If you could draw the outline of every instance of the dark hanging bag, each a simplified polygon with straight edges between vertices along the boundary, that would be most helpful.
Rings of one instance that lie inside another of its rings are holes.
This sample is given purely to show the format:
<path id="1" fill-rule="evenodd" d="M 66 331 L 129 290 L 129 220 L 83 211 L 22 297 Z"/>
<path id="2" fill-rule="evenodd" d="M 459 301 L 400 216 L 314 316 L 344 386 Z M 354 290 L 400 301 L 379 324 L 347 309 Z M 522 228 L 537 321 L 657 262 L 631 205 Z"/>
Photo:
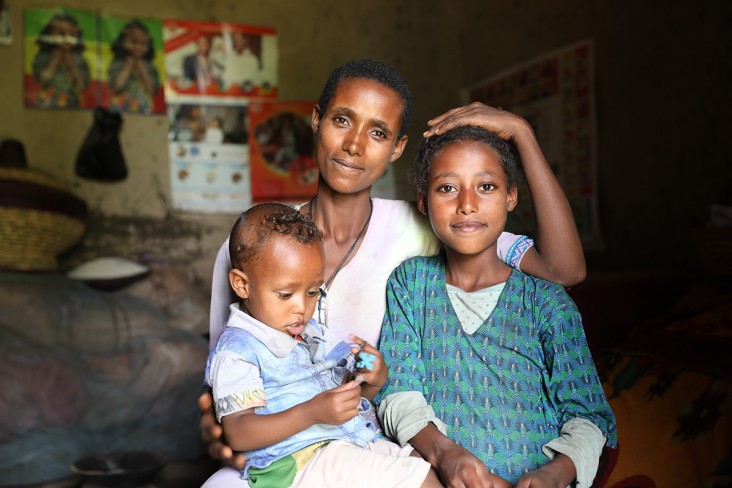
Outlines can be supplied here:
<path id="1" fill-rule="evenodd" d="M 119 140 L 119 134 L 123 120 L 119 113 L 109 111 L 101 107 L 94 110 L 93 124 L 79 151 L 76 162 L 76 174 L 84 178 L 101 181 L 114 182 L 125 179 L 128 173 L 121 147 Z"/>

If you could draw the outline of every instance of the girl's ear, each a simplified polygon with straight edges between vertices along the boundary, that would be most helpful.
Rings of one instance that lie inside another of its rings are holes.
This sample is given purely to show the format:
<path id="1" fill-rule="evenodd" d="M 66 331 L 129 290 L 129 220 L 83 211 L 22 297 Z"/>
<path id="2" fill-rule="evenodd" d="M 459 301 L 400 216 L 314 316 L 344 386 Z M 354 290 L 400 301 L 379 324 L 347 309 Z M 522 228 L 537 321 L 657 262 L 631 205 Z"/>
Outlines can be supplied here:
<path id="1" fill-rule="evenodd" d="M 428 213 L 428 211 L 427 200 L 426 195 L 420 192 L 418 192 L 417 197 L 417 203 L 419 211 L 425 215 L 429 214 Z"/>
<path id="2" fill-rule="evenodd" d="M 247 275 L 243 271 L 236 269 L 231 269 L 229 273 L 229 278 L 230 284 L 233 290 L 238 297 L 242 299 L 247 299 L 249 295 L 249 280 Z"/>
<path id="3" fill-rule="evenodd" d="M 509 212 L 513 211 L 516 206 L 518 202 L 518 190 L 515 185 L 509 189 L 507 193 L 507 211 Z"/>

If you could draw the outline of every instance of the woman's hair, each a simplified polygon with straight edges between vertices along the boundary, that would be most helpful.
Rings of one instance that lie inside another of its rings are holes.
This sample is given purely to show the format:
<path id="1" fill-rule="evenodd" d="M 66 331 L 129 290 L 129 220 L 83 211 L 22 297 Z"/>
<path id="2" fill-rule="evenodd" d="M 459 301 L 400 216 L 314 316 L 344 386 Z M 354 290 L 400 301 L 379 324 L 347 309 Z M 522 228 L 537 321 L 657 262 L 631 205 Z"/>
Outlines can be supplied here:
<path id="1" fill-rule="evenodd" d="M 309 218 L 290 206 L 278 203 L 262 203 L 254 206 L 241 214 L 231 230 L 229 244 L 229 250 L 232 267 L 242 269 L 253 265 L 259 257 L 261 249 L 273 239 L 278 238 L 292 238 L 303 245 L 322 244 L 323 238 L 322 233 Z"/>
<path id="2" fill-rule="evenodd" d="M 73 46 L 72 51 L 79 53 L 84 51 L 85 47 L 83 40 L 83 32 L 75 16 L 65 12 L 59 12 L 54 14 L 41 31 L 36 39 L 40 51 L 46 52 L 58 47 L 58 43 L 52 42 L 49 40 L 53 34 L 54 23 L 59 22 L 66 22 L 76 27 L 78 31 L 78 42 Z"/>
<path id="3" fill-rule="evenodd" d="M 147 62 L 154 60 L 155 50 L 153 44 L 153 40 L 147 27 L 141 22 L 137 20 L 134 20 L 127 23 L 120 31 L 117 37 L 110 47 L 114 55 L 114 60 L 120 60 L 125 59 L 128 55 L 126 48 L 124 46 L 125 39 L 129 32 L 134 29 L 142 31 L 149 38 L 149 48 L 144 57 Z"/>
<path id="4" fill-rule="evenodd" d="M 427 194 L 428 177 L 432 162 L 438 153 L 447 146 L 453 143 L 465 141 L 475 141 L 485 145 L 495 152 L 506 174 L 508 189 L 519 185 L 523 180 L 523 171 L 517 154 L 513 144 L 504 140 L 494 132 L 476 126 L 462 126 L 450 130 L 444 133 L 427 138 L 422 144 L 410 170 L 409 179 L 417 192 L 423 194 Z"/>
<path id="5" fill-rule="evenodd" d="M 358 79 L 363 79 L 375 81 L 396 92 L 404 104 L 400 118 L 400 125 L 397 138 L 401 138 L 408 130 L 413 109 L 413 98 L 405 79 L 397 72 L 395 68 L 376 60 L 353 60 L 335 69 L 330 75 L 325 84 L 318 101 L 321 114 L 325 114 L 338 86 L 343 80 Z"/>

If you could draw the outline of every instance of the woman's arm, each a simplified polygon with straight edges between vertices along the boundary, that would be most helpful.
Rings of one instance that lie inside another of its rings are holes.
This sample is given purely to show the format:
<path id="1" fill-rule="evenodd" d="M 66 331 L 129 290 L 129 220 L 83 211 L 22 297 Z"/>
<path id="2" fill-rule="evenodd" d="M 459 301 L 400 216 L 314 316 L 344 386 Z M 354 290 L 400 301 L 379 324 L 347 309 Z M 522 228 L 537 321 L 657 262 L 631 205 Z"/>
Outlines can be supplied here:
<path id="1" fill-rule="evenodd" d="M 430 128 L 424 133 L 425 137 L 444 132 L 452 128 L 464 125 L 478 126 L 495 132 L 504 139 L 513 142 L 519 154 L 533 202 L 537 222 L 536 249 L 530 249 L 522 259 L 521 268 L 529 274 L 566 286 L 573 286 L 583 281 L 586 276 L 586 265 L 581 243 L 570 205 L 562 189 L 542 153 L 530 124 L 524 119 L 511 113 L 476 102 L 451 110 L 429 121 Z"/>

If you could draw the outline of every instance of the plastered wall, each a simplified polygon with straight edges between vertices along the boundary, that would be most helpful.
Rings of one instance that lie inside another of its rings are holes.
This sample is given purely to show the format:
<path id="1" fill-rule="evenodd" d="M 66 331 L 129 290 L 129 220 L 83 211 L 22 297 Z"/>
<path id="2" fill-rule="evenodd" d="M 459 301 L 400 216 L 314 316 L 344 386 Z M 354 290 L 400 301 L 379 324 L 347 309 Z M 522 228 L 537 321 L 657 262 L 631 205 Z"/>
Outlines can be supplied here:
<path id="1" fill-rule="evenodd" d="M 237 215 L 208 215 L 172 211 L 167 158 L 167 119 L 163 116 L 144 116 L 125 114 L 120 137 L 130 176 L 122 182 L 109 184 L 80 179 L 73 173 L 76 154 L 92 122 L 92 113 L 88 111 L 56 111 L 24 108 L 22 98 L 22 53 L 21 44 L 23 8 L 65 6 L 109 12 L 117 15 L 230 22 L 275 27 L 278 35 L 280 96 L 281 100 L 316 100 L 329 71 L 348 60 L 362 57 L 379 59 L 396 66 L 410 83 L 417 105 L 408 151 L 398 163 L 397 181 L 404 181 L 404 168 L 413 155 L 424 122 L 444 108 L 459 102 L 460 70 L 456 36 L 436 34 L 443 28 L 452 33 L 450 13 L 443 3 L 431 0 L 416 2 L 399 1 L 341 2 L 326 0 L 238 0 L 234 1 L 168 0 L 133 0 L 117 2 L 83 0 L 53 1 L 29 1 L 10 1 L 15 30 L 14 43 L 9 47 L 0 47 L 0 138 L 18 138 L 24 142 L 30 167 L 50 173 L 87 202 L 90 210 L 88 229 L 82 244 L 60 260 L 63 269 L 93 257 L 114 255 L 135 259 L 140 252 L 154 252 L 189 269 L 192 278 L 208 293 L 213 259 L 218 248 L 227 235 Z"/>

